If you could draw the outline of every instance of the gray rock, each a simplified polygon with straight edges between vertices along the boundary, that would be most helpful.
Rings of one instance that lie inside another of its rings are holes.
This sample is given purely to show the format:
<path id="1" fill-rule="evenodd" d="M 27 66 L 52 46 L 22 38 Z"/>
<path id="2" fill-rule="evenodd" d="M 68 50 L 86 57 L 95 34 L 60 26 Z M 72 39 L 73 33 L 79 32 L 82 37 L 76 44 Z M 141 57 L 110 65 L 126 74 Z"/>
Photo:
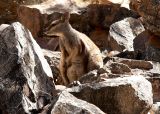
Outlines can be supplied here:
<path id="1" fill-rule="evenodd" d="M 149 70 L 153 69 L 153 65 L 152 62 L 148 61 L 140 60 L 128 59 L 115 57 L 112 59 L 113 60 L 109 62 L 113 62 L 112 61 L 116 62 L 125 64 L 129 66 L 129 68 L 134 69 L 136 69 Z"/>
<path id="2" fill-rule="evenodd" d="M 93 83 L 97 81 L 98 81 L 99 77 L 99 75 L 97 75 L 97 70 L 92 70 L 94 71 L 91 71 L 87 73 L 81 77 L 80 78 L 78 81 L 81 81 L 79 82 L 83 84 L 86 83 Z"/>
<path id="3" fill-rule="evenodd" d="M 110 67 L 111 73 L 116 74 L 122 74 L 131 73 L 131 70 L 128 66 L 128 65 L 121 63 L 117 63 L 115 62 L 111 64 Z"/>
<path id="4" fill-rule="evenodd" d="M 91 84 L 82 84 L 81 86 L 71 87 L 73 88 L 68 88 L 67 91 L 71 93 L 78 98 L 89 102 L 92 103 L 97 106 L 102 110 L 108 114 L 147 114 L 151 107 L 153 102 L 152 95 L 152 90 L 151 83 L 141 76 L 132 76 L 130 77 L 117 78 L 109 79 L 105 79 L 107 80 L 102 82 Z"/>
<path id="5" fill-rule="evenodd" d="M 62 84 L 62 80 L 60 74 L 59 66 L 60 60 L 61 52 L 56 51 L 52 51 L 44 49 L 43 48 L 43 52 L 44 56 L 49 64 L 51 68 L 53 75 L 54 81 L 56 85 Z"/>
<path id="6" fill-rule="evenodd" d="M 6 24 L 1 24 L 0 27 L 0 32 L 1 32 L 10 25 Z"/>
<path id="7" fill-rule="evenodd" d="M 146 57 L 145 55 L 146 60 L 151 61 L 153 61 L 160 62 L 160 48 L 157 48 L 153 46 L 149 45 L 148 45 L 146 49 Z"/>
<path id="8" fill-rule="evenodd" d="M 139 20 L 132 18 L 127 18 L 123 20 L 115 23 L 110 26 L 109 37 L 108 39 L 109 41 L 110 46 L 112 50 L 116 50 L 121 52 L 126 49 L 126 50 L 131 51 L 135 50 L 133 48 L 133 41 L 135 37 L 139 35 L 139 34 L 145 30 L 142 24 Z"/>
<path id="9" fill-rule="evenodd" d="M 53 80 L 53 76 L 50 68 L 45 58 L 44 57 L 41 49 L 32 36 L 28 29 L 27 29 L 19 23 L 15 22 L 10 26 L 3 30 L 0 35 L 0 79 L 5 83 L 0 83 L 1 86 L 0 91 L 4 94 L 1 94 L 3 99 L 0 99 L 4 101 L 5 102 L 0 102 L 5 106 L 7 105 L 6 109 L 8 113 L 17 113 L 19 106 L 23 105 L 23 109 L 24 108 L 27 113 L 28 111 L 33 109 L 37 109 L 37 110 L 41 108 L 45 105 L 45 101 L 49 101 L 51 98 L 52 93 L 55 88 Z M 28 90 L 29 91 L 28 93 L 24 93 Z M 5 99 L 4 97 L 5 94 Z"/>
<path id="10" fill-rule="evenodd" d="M 108 63 L 104 65 L 104 69 L 107 70 L 111 67 L 110 66 L 113 62 L 118 63 L 122 63 L 126 65 L 131 69 L 131 73 L 134 75 L 140 75 L 144 77 L 149 81 L 151 82 L 153 90 L 153 100 L 156 101 L 160 101 L 160 85 L 159 87 L 160 83 L 160 63 L 158 62 L 150 61 L 138 60 L 128 59 L 115 57 L 113 58 L 107 62 Z M 108 77 L 111 78 L 119 77 L 119 74 L 114 74 L 110 73 L 109 75 L 108 73 Z M 124 76 L 126 75 L 121 75 Z M 114 68 L 113 70 L 115 70 Z"/>
<path id="11" fill-rule="evenodd" d="M 94 105 L 82 100 L 78 99 L 69 93 L 65 91 L 62 92 L 62 94 L 61 92 L 57 101 L 54 105 L 54 106 L 51 111 L 51 114 L 74 114 L 72 113 L 77 114 L 106 114 L 97 107 Z"/>

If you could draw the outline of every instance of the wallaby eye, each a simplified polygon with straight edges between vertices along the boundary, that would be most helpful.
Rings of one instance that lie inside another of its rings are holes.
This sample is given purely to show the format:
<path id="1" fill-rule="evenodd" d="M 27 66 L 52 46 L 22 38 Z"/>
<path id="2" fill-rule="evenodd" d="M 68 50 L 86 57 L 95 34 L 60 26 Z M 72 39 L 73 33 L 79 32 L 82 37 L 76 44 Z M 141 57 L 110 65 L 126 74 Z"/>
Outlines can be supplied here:
<path id="1" fill-rule="evenodd" d="M 56 26 L 56 23 L 53 23 L 51 26 L 54 27 L 52 26 Z"/>

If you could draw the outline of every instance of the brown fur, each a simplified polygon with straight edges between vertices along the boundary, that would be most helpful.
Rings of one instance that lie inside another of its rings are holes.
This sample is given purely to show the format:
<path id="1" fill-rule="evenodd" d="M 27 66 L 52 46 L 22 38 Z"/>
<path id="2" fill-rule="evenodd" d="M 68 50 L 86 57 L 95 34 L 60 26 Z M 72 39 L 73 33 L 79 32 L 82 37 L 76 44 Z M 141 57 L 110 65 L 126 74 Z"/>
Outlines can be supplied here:
<path id="1" fill-rule="evenodd" d="M 60 71 L 62 76 L 62 79 L 65 85 L 67 85 L 72 82 L 79 79 L 81 76 L 89 71 L 96 69 L 97 69 L 103 66 L 103 62 L 101 54 L 99 49 L 85 34 L 81 33 L 74 29 L 73 29 L 69 23 L 69 13 L 64 13 L 66 14 L 63 14 L 60 20 L 54 21 L 53 22 L 48 28 L 47 32 L 45 33 L 48 35 L 55 35 L 59 36 L 60 40 L 59 41 L 61 53 L 60 67 Z"/>

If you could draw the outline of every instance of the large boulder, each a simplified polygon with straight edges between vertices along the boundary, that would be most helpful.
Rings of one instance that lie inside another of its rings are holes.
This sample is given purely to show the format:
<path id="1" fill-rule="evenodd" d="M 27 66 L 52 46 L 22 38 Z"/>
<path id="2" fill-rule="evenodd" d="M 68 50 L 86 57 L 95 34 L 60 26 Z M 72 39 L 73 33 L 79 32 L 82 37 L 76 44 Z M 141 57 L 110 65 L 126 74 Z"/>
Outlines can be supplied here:
<path id="1" fill-rule="evenodd" d="M 41 109 L 44 105 L 45 106 L 47 102 L 49 102 L 52 97 L 54 89 L 55 89 L 53 80 L 53 76 L 50 68 L 46 60 L 43 55 L 42 51 L 39 46 L 33 38 L 31 34 L 28 29 L 27 29 L 19 23 L 17 22 L 16 22 L 11 25 L 5 28 L 0 34 L 0 67 L 1 65 L 0 74 L 0 79 L 2 80 L 0 84 L 1 85 L 0 92 L 1 93 L 0 104 L 1 110 L 5 111 L 9 113 L 19 113 L 19 108 L 23 106 L 25 110 L 25 112 L 29 112 L 29 110 Z"/>
<path id="2" fill-rule="evenodd" d="M 112 59 L 108 60 L 106 64 L 104 66 L 102 74 L 103 72 L 104 74 L 107 70 L 108 72 L 109 73 L 107 77 L 112 77 L 116 78 L 114 77 L 119 77 L 119 74 L 125 74 L 122 76 L 129 75 L 140 75 L 144 77 L 149 81 L 151 82 L 153 90 L 153 99 L 156 103 L 156 101 L 160 101 L 160 85 L 159 87 L 160 81 L 160 63 L 158 62 L 151 61 L 139 60 L 129 59 L 116 57 L 112 57 Z M 115 70 L 112 66 L 112 64 L 118 65 L 114 68 L 116 68 Z M 126 72 L 126 67 L 128 69 L 129 67 L 130 71 L 131 72 Z M 121 67 L 119 67 L 120 65 L 118 64 L 121 64 Z M 87 83 L 87 79 L 89 79 L 88 77 L 86 80 Z M 97 79 L 99 80 L 98 77 Z M 118 70 L 117 68 L 118 66 Z M 81 82 L 83 82 L 82 80 Z M 105 69 L 105 72 L 104 71 Z M 88 75 L 89 77 L 89 74 Z"/>
<path id="3" fill-rule="evenodd" d="M 151 83 L 141 76 L 132 76 L 130 77 L 126 77 L 107 79 L 104 81 L 97 83 L 93 83 L 83 84 L 79 86 L 71 87 L 73 88 L 68 88 L 67 91 L 68 91 L 78 98 L 89 102 L 92 103 L 97 106 L 102 110 L 108 114 L 147 114 L 151 107 L 153 102 L 152 95 L 152 90 Z"/>
<path id="4" fill-rule="evenodd" d="M 0 3 L 0 15 L 1 13 L 0 20 L 0 24 L 5 23 L 9 23 L 13 22 L 17 20 L 17 6 L 18 8 L 20 4 L 35 4 L 40 3 L 44 1 L 47 1 L 45 0 L 6 0 L 8 1 L 4 0 L 1 0 Z"/>
<path id="5" fill-rule="evenodd" d="M 97 107 L 94 105 L 82 100 L 78 99 L 66 91 L 62 91 L 59 96 L 58 99 L 54 105 L 54 106 L 51 110 L 51 114 L 74 114 L 72 113 L 77 114 L 106 114 Z"/>
<path id="6" fill-rule="evenodd" d="M 123 20 L 115 23 L 111 25 L 109 33 L 109 37 L 108 40 L 110 41 L 108 41 L 110 45 L 109 45 L 111 49 L 112 50 L 116 50 L 121 52 L 126 49 L 126 50 L 131 51 L 133 51 L 134 50 L 133 45 L 133 41 L 135 37 L 139 35 L 139 34 L 145 30 L 141 22 L 140 21 L 140 20 L 132 18 L 127 18 Z"/>

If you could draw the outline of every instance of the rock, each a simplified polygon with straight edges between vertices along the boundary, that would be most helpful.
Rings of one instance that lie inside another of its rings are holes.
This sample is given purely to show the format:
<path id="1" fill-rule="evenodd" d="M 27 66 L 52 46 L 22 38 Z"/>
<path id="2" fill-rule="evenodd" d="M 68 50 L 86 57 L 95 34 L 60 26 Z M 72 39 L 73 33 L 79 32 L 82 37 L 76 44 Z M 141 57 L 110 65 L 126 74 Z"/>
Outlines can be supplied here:
<path id="1" fill-rule="evenodd" d="M 57 101 L 54 105 L 54 106 L 51 111 L 51 114 L 73 114 L 74 111 L 74 114 L 107 114 L 103 112 L 100 109 L 94 105 L 82 100 L 78 99 L 69 93 L 65 91 L 64 91 L 61 93 L 60 94 Z"/>
<path id="2" fill-rule="evenodd" d="M 160 85 L 159 87 L 160 83 L 160 65 L 157 61 L 157 63 L 153 63 L 152 61 L 153 67 L 154 68 L 148 71 L 145 71 L 141 72 L 141 76 L 142 74 L 145 78 L 146 76 L 146 79 L 150 81 L 152 83 L 153 93 L 153 98 L 154 102 L 160 101 Z"/>
<path id="3" fill-rule="evenodd" d="M 143 49 L 143 51 L 141 50 L 131 51 L 125 50 L 127 51 L 124 51 L 116 55 L 116 57 L 124 58 L 131 59 L 140 60 L 144 60 L 145 58 L 145 53 Z"/>
<path id="4" fill-rule="evenodd" d="M 158 37 L 152 37 L 149 42 L 149 43 L 146 47 L 146 52 L 145 50 L 146 54 L 146 57 L 145 55 L 146 60 L 151 61 L 153 61 L 160 62 L 160 57 L 159 59 L 160 55 L 160 45 L 159 47 L 160 43 L 160 38 Z"/>
<path id="5" fill-rule="evenodd" d="M 131 74 L 131 70 L 128 66 L 128 65 L 121 63 L 115 63 L 113 62 L 110 66 L 111 73 L 116 74 Z"/>
<path id="6" fill-rule="evenodd" d="M 160 54 L 160 50 L 159 52 L 160 46 L 160 40 L 159 36 L 157 36 L 147 30 L 143 32 L 137 36 L 134 40 L 134 47 L 135 51 L 139 51 L 139 49 L 142 53 L 143 51 L 144 59 L 151 61 L 155 61 L 160 62 L 159 56 Z"/>
<path id="7" fill-rule="evenodd" d="M 160 86 L 159 88 L 160 82 L 160 74 L 151 74 L 151 76 L 147 78 L 152 84 L 153 92 L 153 99 L 156 103 L 156 101 L 160 101 Z"/>
<path id="8" fill-rule="evenodd" d="M 142 32 L 144 31 L 144 28 L 142 24 L 139 20 L 132 18 L 127 18 L 123 20 L 115 23 L 111 25 L 109 33 L 109 38 L 108 38 L 110 46 L 112 50 L 116 50 L 121 52 L 126 49 L 126 50 L 131 51 L 135 50 L 133 48 L 133 42 L 134 38 Z"/>
<path id="9" fill-rule="evenodd" d="M 126 65 L 131 69 L 131 73 L 130 73 L 126 75 L 125 72 L 122 72 L 124 75 L 121 76 L 125 76 L 129 75 L 128 76 L 132 74 L 133 75 L 140 75 L 144 77 L 149 81 L 151 82 L 153 90 L 153 100 L 155 101 L 159 101 L 160 99 L 160 86 L 157 85 L 160 85 L 160 66 L 159 62 L 150 61 L 138 60 L 128 59 L 122 58 L 114 57 L 112 58 L 105 63 L 104 68 L 104 70 L 110 70 L 110 68 L 111 64 L 115 63 L 117 64 L 122 63 Z M 109 75 L 106 77 L 112 78 L 119 77 L 119 74 L 113 74 L 110 72 L 106 74 Z M 113 70 L 115 70 L 114 68 Z M 122 69 L 121 71 L 123 71 Z"/>
<path id="10" fill-rule="evenodd" d="M 86 101 L 90 103 L 92 103 L 100 108 L 103 111 L 108 113 L 106 114 L 147 114 L 151 107 L 153 102 L 152 95 L 152 90 L 151 83 L 141 76 L 132 76 L 130 77 L 116 78 L 110 79 L 106 79 L 106 81 L 98 82 L 100 83 L 88 84 L 82 84 L 82 85 L 70 88 L 67 89 L 67 91 L 71 93 L 78 98 Z"/>
<path id="11" fill-rule="evenodd" d="M 44 49 L 42 50 L 44 55 L 44 56 L 49 64 L 51 68 L 53 74 L 53 78 L 56 85 L 62 84 L 61 80 L 62 81 L 60 74 L 59 67 L 61 53 L 57 51 L 52 51 Z"/>
<path id="12" fill-rule="evenodd" d="M 2 107 L 6 107 L 5 108 L 1 110 L 5 110 L 9 113 L 17 113 L 19 107 L 23 105 L 24 110 L 28 113 L 30 109 L 31 110 L 41 109 L 42 107 L 46 105 L 46 103 L 50 101 L 51 97 L 53 94 L 53 90 L 55 89 L 51 70 L 46 60 L 43 55 L 42 51 L 39 46 L 33 38 L 31 34 L 28 29 L 27 29 L 19 23 L 15 22 L 2 31 L 0 35 L 0 63 L 1 67 L 0 72 L 0 79 L 1 79 L 3 83 L 0 83 L 1 86 L 0 91 L 2 94 L 0 101 L 1 100 Z"/>
<path id="13" fill-rule="evenodd" d="M 144 26 L 150 31 L 155 34 L 159 36 L 160 36 L 160 14 L 159 16 L 160 12 L 160 7 L 159 0 L 131 0 L 130 5 L 132 10 L 133 10 L 139 13 L 140 16 L 142 16 L 144 24 L 145 24 Z"/>
<path id="14" fill-rule="evenodd" d="M 109 46 L 107 38 L 108 40 L 108 32 L 107 31 L 100 28 L 95 28 L 95 30 L 91 31 L 89 35 L 91 40 L 94 42 L 95 42 L 96 45 L 102 50 L 104 50 L 108 48 Z"/>
<path id="15" fill-rule="evenodd" d="M 146 50 L 146 46 L 149 40 L 150 35 L 149 34 L 147 30 L 146 30 L 141 33 L 136 37 L 135 38 L 133 41 L 134 43 L 133 42 L 134 48 L 135 51 L 140 51 L 138 50 L 145 52 Z"/>
<path id="16" fill-rule="evenodd" d="M 83 75 L 78 81 L 80 81 L 81 84 L 88 83 L 94 83 L 98 81 L 99 79 L 98 71 L 96 70 L 92 70 L 94 71 L 91 71 Z"/>
<path id="17" fill-rule="evenodd" d="M 149 114 L 159 114 L 160 112 L 160 102 L 155 102 L 157 103 L 154 103 L 150 111 L 149 110 Z"/>
<path id="18" fill-rule="evenodd" d="M 130 68 L 134 69 L 138 68 L 139 69 L 149 70 L 153 68 L 153 67 L 152 63 L 148 62 L 149 61 L 139 60 L 132 60 L 126 59 L 122 59 L 118 62 L 128 65 Z"/>
<path id="19" fill-rule="evenodd" d="M 0 18 L 0 24 L 5 23 L 9 23 L 13 22 L 17 20 L 17 7 L 21 4 L 32 4 L 41 3 L 43 1 L 47 1 L 45 0 L 6 0 L 8 1 L 4 0 L 1 0 L 0 3 L 1 4 L 0 7 L 0 15 L 1 13 Z"/>
<path id="20" fill-rule="evenodd" d="M 1 32 L 10 25 L 6 24 L 1 24 L 0 27 L 0 32 Z"/>

